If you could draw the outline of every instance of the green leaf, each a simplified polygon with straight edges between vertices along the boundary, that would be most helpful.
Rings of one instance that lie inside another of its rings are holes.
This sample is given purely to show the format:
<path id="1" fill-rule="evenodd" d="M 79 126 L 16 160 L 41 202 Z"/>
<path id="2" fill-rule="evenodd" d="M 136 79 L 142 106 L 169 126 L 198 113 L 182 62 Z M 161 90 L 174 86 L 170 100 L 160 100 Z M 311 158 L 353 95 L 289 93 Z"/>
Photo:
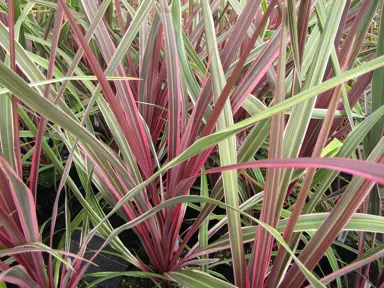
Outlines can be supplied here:
<path id="1" fill-rule="evenodd" d="M 213 287 L 222 288 L 229 288 L 236 287 L 224 281 L 214 277 L 207 273 L 196 270 L 183 269 L 183 270 L 176 272 L 171 272 L 167 273 L 168 277 L 172 280 L 183 286 L 193 288 L 204 288 L 202 287 L 209 288 Z"/>
<path id="2" fill-rule="evenodd" d="M 204 221 L 200 227 L 198 236 L 199 238 L 199 245 L 200 247 L 204 247 L 208 245 L 208 233 L 209 219 L 208 219 Z M 209 197 L 208 186 L 207 176 L 205 175 L 201 175 L 201 181 L 200 196 L 207 197 Z M 207 273 L 208 271 L 208 265 L 204 265 L 201 267 L 201 271 Z M 202 259 L 208 259 L 208 256 L 203 256 Z M 205 205 L 201 205 L 201 209 L 203 209 Z"/>
<path id="3" fill-rule="evenodd" d="M 136 271 L 130 271 L 116 272 L 106 271 L 104 272 L 98 272 L 85 274 L 84 277 L 96 277 L 97 279 L 88 284 L 86 287 L 98 287 L 97 284 L 106 280 L 111 279 L 115 277 L 128 277 L 149 278 L 160 278 L 158 279 L 165 278 L 164 276 L 155 273 Z"/>
<path id="4" fill-rule="evenodd" d="M 375 70 L 372 82 L 372 113 L 384 105 L 384 80 L 383 82 L 384 76 L 384 68 L 380 68 Z M 383 131 L 384 127 L 384 117 L 373 126 L 370 135 L 370 150 L 372 151 L 377 143 L 378 143 L 382 136 Z M 376 53 L 377 57 L 384 55 L 384 6 L 382 5 L 381 13 L 380 22 L 379 26 L 380 28 L 377 51 Z"/>
<path id="5" fill-rule="evenodd" d="M 343 231 L 361 231 L 379 233 L 383 233 L 384 229 L 384 217 L 366 214 L 355 213 L 343 229 Z M 312 214 L 306 214 L 300 216 L 294 231 L 297 232 L 316 232 L 325 219 L 329 216 L 329 213 L 314 213 Z M 213 253 L 210 251 L 219 251 L 230 247 L 229 235 L 225 234 L 217 240 L 207 246 L 197 250 L 195 255 L 202 255 L 208 252 Z M 257 226 L 247 226 L 242 228 L 242 231 L 244 243 L 252 242 L 256 236 L 257 230 Z M 279 223 L 276 230 L 281 233 L 284 231 L 287 223 L 287 219 L 282 219 Z M 284 210 L 282 214 L 287 213 Z"/>
<path id="6" fill-rule="evenodd" d="M 209 5 L 208 0 L 203 0 L 202 3 L 205 31 L 207 39 L 207 49 L 208 55 L 211 55 L 211 63 L 210 67 L 212 78 L 214 102 L 219 98 L 226 83 L 224 72 L 220 59 L 217 47 L 215 31 L 211 11 Z M 246 271 L 246 265 L 244 255 L 244 249 L 241 234 L 241 220 L 239 214 L 231 210 L 227 210 L 230 235 L 231 239 L 231 250 L 232 254 L 235 284 L 241 287 L 245 287 L 248 281 Z M 236 171 L 228 171 L 223 173 L 223 185 L 226 203 L 231 206 L 237 209 L 239 207 L 238 184 L 238 180 Z M 219 143 L 220 166 L 225 166 L 237 163 L 236 140 L 234 136 L 231 136 Z M 230 103 L 227 101 L 221 114 L 220 115 L 216 125 L 217 131 L 223 130 L 234 124 Z"/>
<path id="7" fill-rule="evenodd" d="M 306 77 L 304 84 L 302 93 L 321 83 L 324 75 L 330 54 L 334 45 L 334 39 L 338 30 L 338 24 L 340 21 L 346 2 L 345 0 L 335 1 L 330 4 L 330 13 L 325 26 L 323 32 L 317 45 L 317 49 L 309 73 Z M 317 97 L 314 97 L 295 106 L 287 125 L 284 136 L 283 157 L 288 158 L 293 157 L 297 157 L 301 147 L 315 103 Z M 279 196 L 280 207 L 282 207 L 286 191 L 290 182 L 293 170 L 287 169 L 283 171 Z M 317 5 L 323 5 L 320 1 Z M 279 217 L 277 213 L 274 217 Z"/>
<path id="8" fill-rule="evenodd" d="M 69 77 L 62 77 L 46 80 L 39 81 L 37 82 L 29 83 L 29 86 L 32 87 L 41 86 L 54 83 L 58 83 L 66 81 L 74 81 L 93 80 L 97 80 L 96 76 L 73 76 Z M 138 78 L 128 77 L 117 77 L 109 76 L 108 75 L 107 80 L 112 81 L 118 81 L 135 80 L 139 80 Z M 9 93 L 8 89 L 2 88 L 4 89 L 0 89 L 0 95 L 3 94 Z"/>

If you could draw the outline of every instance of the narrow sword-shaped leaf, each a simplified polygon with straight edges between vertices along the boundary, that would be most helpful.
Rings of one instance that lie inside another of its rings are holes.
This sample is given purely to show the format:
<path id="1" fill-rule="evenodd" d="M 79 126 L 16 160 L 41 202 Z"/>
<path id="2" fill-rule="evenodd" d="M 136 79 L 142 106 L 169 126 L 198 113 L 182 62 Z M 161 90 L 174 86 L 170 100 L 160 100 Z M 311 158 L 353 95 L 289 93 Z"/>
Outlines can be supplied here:
<path id="1" fill-rule="evenodd" d="M 384 69 L 377 69 L 374 73 L 372 83 L 372 111 L 376 111 L 384 106 L 384 84 L 382 80 L 384 76 Z M 366 153 L 370 153 L 374 148 L 383 136 L 384 128 L 384 119 L 381 120 L 373 126 L 369 136 L 369 144 L 364 148 L 368 148 Z M 381 202 L 381 198 L 379 194 L 379 187 L 375 186 L 372 190 L 367 200 L 369 204 L 368 207 L 368 213 L 372 214 L 381 215 L 381 211 L 382 207 Z M 378 43 L 376 55 L 379 56 L 384 55 L 384 5 L 382 4 L 381 8 L 380 25 L 378 39 Z M 366 273 L 370 273 L 368 268 Z"/>
<path id="2" fill-rule="evenodd" d="M 384 230 L 384 218 L 380 216 L 369 215 L 367 214 L 355 213 L 343 229 L 343 231 L 361 231 L 382 233 Z M 295 228 L 295 232 L 316 232 L 328 215 L 330 213 L 316 213 L 312 214 L 301 215 Z M 205 247 L 197 250 L 191 257 L 214 253 L 216 251 L 230 248 L 229 234 L 225 234 L 217 240 Z M 244 243 L 252 242 L 256 236 L 258 226 L 248 226 L 242 228 Z M 280 220 L 276 230 L 282 233 L 286 226 L 288 220 L 284 219 Z"/>
<path id="3" fill-rule="evenodd" d="M 265 228 L 268 232 L 272 234 L 276 241 L 282 245 L 288 250 L 290 254 L 295 260 L 299 266 L 301 270 L 307 277 L 310 283 L 316 287 L 325 287 L 317 279 L 300 261 L 295 255 L 280 235 L 275 229 L 253 217 L 248 214 L 243 212 L 228 205 L 213 199 L 199 196 L 183 196 L 179 197 L 176 197 L 170 200 L 168 200 L 157 206 L 133 220 L 115 229 L 113 233 L 108 237 L 99 251 L 114 237 L 123 231 L 131 228 L 135 226 L 149 217 L 166 207 L 174 205 L 178 203 L 191 202 L 197 202 L 213 204 L 227 209 L 231 209 L 241 214 L 246 217 L 255 222 L 259 225 Z M 96 231 L 97 226 L 94 230 L 92 231 Z M 204 272 L 198 271 L 202 274 Z"/>
<path id="4" fill-rule="evenodd" d="M 164 30 L 165 44 L 165 57 L 167 72 L 168 102 L 168 146 L 167 144 L 168 151 L 167 153 L 168 159 L 173 159 L 179 154 L 180 150 L 181 129 L 183 121 L 182 100 L 180 76 L 179 59 L 175 36 L 174 28 L 171 17 L 170 9 L 169 9 L 167 0 L 160 0 L 160 8 Z M 175 210 L 179 212 L 180 207 L 176 207 L 175 209 L 168 209 L 168 217 L 165 223 L 162 238 L 164 242 L 162 243 L 164 252 L 168 262 L 171 257 L 171 253 L 175 246 L 178 236 L 176 233 L 172 233 L 175 226 L 181 225 L 181 221 L 174 221 L 173 217 L 179 216 L 174 214 Z M 174 189 L 177 177 L 177 171 L 170 169 L 167 173 L 167 187 L 166 196 L 168 200 L 176 195 Z"/>
<path id="5" fill-rule="evenodd" d="M 303 88 L 304 91 L 320 83 L 325 72 L 328 59 L 332 49 L 334 37 L 336 36 L 338 26 L 334 23 L 339 23 L 346 1 L 346 0 L 331 2 L 330 13 L 319 43 L 317 52 L 313 61 L 310 72 L 305 81 Z M 309 115 L 311 114 L 315 104 L 315 97 L 298 105 L 296 105 L 288 121 L 284 134 L 283 157 L 289 158 L 298 156 L 310 119 Z M 281 185 L 279 193 L 279 209 L 281 209 L 291 177 L 293 171 L 288 169 L 282 172 Z M 277 209 L 275 216 L 277 220 L 279 214 Z M 321 1 L 316 5 L 322 5 Z"/>
<path id="6" fill-rule="evenodd" d="M 39 286 L 38 284 L 31 279 L 30 278 L 27 272 L 23 266 L 19 265 L 12 267 L 7 270 L 0 272 L 0 281 L 5 281 L 16 285 L 22 288 L 38 288 Z"/>
<path id="7" fill-rule="evenodd" d="M 197 288 L 205 287 L 206 288 L 214 287 L 221 288 L 231 288 L 236 287 L 224 281 L 214 277 L 207 273 L 196 270 L 182 270 L 177 272 L 171 272 L 167 273 L 168 277 L 178 283 L 186 287 Z"/>
<path id="8" fill-rule="evenodd" d="M 209 221 L 208 219 L 204 221 L 199 230 L 199 247 L 204 247 L 208 245 L 208 233 Z M 201 177 L 201 181 L 200 196 L 207 197 L 209 197 L 208 187 L 208 183 L 206 175 L 202 175 Z M 201 268 L 202 271 L 206 273 L 208 272 L 208 265 L 203 265 Z M 208 259 L 208 257 L 203 255 L 202 259 Z M 201 209 L 203 209 L 205 205 L 201 205 Z"/>
<path id="9" fill-rule="evenodd" d="M 35 203 L 31 193 L 5 159 L 0 156 L 0 173 L 4 173 L 4 175 L 7 179 L 10 188 L 9 191 L 2 191 L 12 199 L 17 212 L 17 216 L 25 239 L 21 240 L 26 243 L 39 241 L 39 232 L 35 207 Z M 34 280 L 41 285 L 46 285 L 48 284 L 44 269 L 43 259 L 41 253 L 37 253 L 36 257 L 32 257 L 31 261 L 34 265 L 33 267 L 35 275 Z"/>
<path id="10" fill-rule="evenodd" d="M 352 272 L 374 261 L 381 259 L 384 255 L 383 245 L 380 246 L 382 247 L 376 247 L 380 249 L 370 249 L 374 251 L 371 252 L 369 251 L 360 257 L 352 263 L 344 267 L 337 271 L 332 273 L 321 279 L 320 280 L 322 283 L 327 284 L 340 277 L 347 274 L 347 273 Z M 370 255 L 366 255 L 368 254 L 372 254 Z"/>
<path id="11" fill-rule="evenodd" d="M 30 188 L 36 200 L 37 192 L 37 187 L 39 168 L 43 138 L 43 136 L 46 126 L 47 121 L 45 117 L 41 117 L 39 121 L 37 134 L 35 138 L 35 144 L 33 153 L 32 158 L 32 162 L 30 172 Z M 47 79 L 50 80 L 53 76 L 56 54 L 63 17 L 63 10 L 59 7 L 55 13 L 55 18 L 53 30 L 52 43 L 52 49 L 50 54 L 48 71 L 47 74 Z M 48 99 L 49 95 L 50 88 L 50 84 L 45 86 L 44 93 L 44 97 Z"/>
<path id="12" fill-rule="evenodd" d="M 335 238 L 353 214 L 361 204 L 364 199 L 375 183 L 368 180 L 364 180 L 355 176 L 339 201 L 331 212 L 330 216 L 325 220 L 319 229 L 311 239 L 300 254 L 300 257 L 307 265 L 311 270 L 316 265 L 327 248 L 331 245 Z M 287 277 L 284 278 L 282 285 L 300 285 L 304 280 L 301 273 L 300 273 L 295 265 L 290 269 L 288 270 Z M 384 161 L 384 139 L 383 137 L 379 143 L 367 159 L 367 161 L 376 161 L 380 162 Z"/>
<path id="13" fill-rule="evenodd" d="M 252 287 L 263 287 L 265 278 L 270 262 L 273 240 L 271 236 L 268 232 L 260 227 L 253 247 L 251 259 L 249 264 L 250 274 L 252 278 Z M 277 225 L 275 214 L 276 209 L 280 209 L 277 206 L 278 193 L 277 192 L 280 185 L 281 169 L 272 168 L 267 170 L 266 182 L 264 187 L 265 191 L 260 218 L 260 220 L 272 227 Z M 274 105 L 281 103 L 285 97 L 286 52 L 288 29 L 287 1 L 283 1 L 281 10 L 282 24 L 280 38 L 279 57 L 277 75 L 277 86 L 274 92 Z M 284 114 L 280 112 L 272 117 L 270 126 L 270 139 L 269 144 L 268 159 L 277 159 L 282 158 L 283 136 L 285 123 Z"/>
<path id="14" fill-rule="evenodd" d="M 13 142 L 14 148 L 13 146 L 14 159 L 14 163 L 18 174 L 22 175 L 21 151 L 20 134 L 18 107 L 18 101 L 17 97 L 13 96 L 12 99 L 12 112 Z M 10 66 L 12 70 L 16 72 L 16 54 L 15 41 L 16 43 L 15 34 L 15 4 L 17 5 L 16 1 L 10 1 L 9 4 L 8 19 L 9 25 L 10 59 Z"/>
<path id="15" fill-rule="evenodd" d="M 302 92 L 295 96 L 283 101 L 282 103 L 278 104 L 247 119 L 237 123 L 223 130 L 195 141 L 189 148 L 177 157 L 166 164 L 157 172 L 153 175 L 159 175 L 171 167 L 178 164 L 199 152 L 217 143 L 222 140 L 247 128 L 254 123 L 267 118 L 294 105 L 317 95 L 334 87 L 348 80 L 378 68 L 384 66 L 384 56 L 374 59 L 329 80 L 321 84 Z M 94 151 L 98 151 L 105 155 L 109 155 L 109 151 L 103 146 L 99 146 L 98 141 L 68 115 L 47 100 L 43 98 L 26 83 L 11 71 L 7 66 L 0 62 L 0 83 L 6 87 L 30 107 L 79 137 L 83 141 L 95 149 Z M 114 162 L 113 158 L 109 159 Z"/>
<path id="16" fill-rule="evenodd" d="M 117 106 L 120 106 L 115 99 L 108 94 L 104 94 L 109 102 L 122 131 L 125 136 L 136 159 L 146 175 L 150 175 L 151 171 L 150 156 L 150 152 L 148 142 L 145 138 L 145 133 L 131 89 L 128 83 L 122 83 L 118 82 L 116 85 L 124 110 Z M 117 63 L 116 58 L 117 53 L 120 53 L 120 50 L 115 48 L 109 36 L 104 24 L 98 27 L 95 32 L 98 40 L 102 48 L 103 55 L 105 59 L 109 64 L 107 70 L 105 71 L 105 75 L 114 74 L 125 77 L 125 72 L 121 63 Z M 95 16 L 95 7 L 97 7 L 96 3 L 92 1 L 83 0 L 83 5 L 88 16 L 92 21 Z M 105 91 L 101 81 L 100 86 L 104 92 Z M 127 35 L 130 35 L 131 29 L 127 30 Z M 89 49 L 83 46 L 85 53 Z M 137 135 L 137 137 L 129 137 L 133 134 Z M 99 93 L 98 89 L 96 89 L 95 94 Z"/>
<path id="17" fill-rule="evenodd" d="M 165 53 L 167 69 L 167 79 L 169 99 L 169 118 L 168 141 L 168 155 L 169 159 L 176 157 L 179 151 L 180 137 L 180 126 L 182 119 L 181 102 L 180 73 L 177 48 L 175 36 L 169 8 L 167 3 L 165 0 L 161 0 L 160 4 L 164 29 L 165 43 Z"/>
<path id="18" fill-rule="evenodd" d="M 211 65 L 210 67 L 212 75 L 213 93 L 215 102 L 217 101 L 225 85 L 225 78 L 224 71 L 222 66 L 217 48 L 214 26 L 210 8 L 207 0 L 204 0 L 202 3 L 205 31 L 207 39 L 207 48 L 210 55 L 211 53 Z M 248 280 L 244 254 L 244 250 L 242 238 L 240 233 L 241 225 L 240 215 L 233 211 L 227 210 L 230 235 L 231 239 L 231 249 L 234 268 L 234 272 L 235 284 L 240 287 L 248 287 Z M 239 206 L 237 175 L 235 171 L 224 172 L 223 177 L 225 200 L 227 204 L 237 209 Z M 237 163 L 236 150 L 236 144 L 235 137 L 232 136 L 219 143 L 220 165 L 225 166 Z M 224 107 L 223 111 L 219 117 L 217 124 L 217 130 L 219 131 L 233 125 L 233 119 L 230 104 L 228 101 Z"/>
<path id="19" fill-rule="evenodd" d="M 372 111 L 375 111 L 384 105 L 384 80 L 383 82 L 384 76 L 384 68 L 378 68 L 374 73 L 372 84 Z M 377 123 L 372 128 L 370 135 L 370 151 L 372 151 L 383 135 L 384 123 L 384 118 Z M 378 38 L 377 57 L 384 55 L 384 7 L 382 4 L 380 22 L 379 28 L 380 27 Z"/>

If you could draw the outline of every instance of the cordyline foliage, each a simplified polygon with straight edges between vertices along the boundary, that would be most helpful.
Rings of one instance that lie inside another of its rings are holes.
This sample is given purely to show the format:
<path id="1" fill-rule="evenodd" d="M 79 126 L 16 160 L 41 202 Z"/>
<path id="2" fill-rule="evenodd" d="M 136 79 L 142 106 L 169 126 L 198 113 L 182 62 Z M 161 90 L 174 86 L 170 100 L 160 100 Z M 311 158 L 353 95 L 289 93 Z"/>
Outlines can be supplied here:
<path id="1" fill-rule="evenodd" d="M 367 284 L 383 287 L 384 225 L 381 198 L 384 181 L 384 24 L 383 3 L 379 0 L 169 0 L 0 0 L 0 246 L 0 287 L 11 283 L 23 287 L 64 287 L 93 286 L 105 279 L 118 276 L 150 278 L 152 285 L 196 287 L 323 287 L 327 285 L 363 287 Z M 114 249 L 114 254 L 130 264 L 129 271 L 118 273 L 107 271 L 95 274 L 91 284 L 84 276 L 95 258 L 108 245 Z M 53 205 L 37 206 L 42 197 L 40 178 L 48 172 Z M 104 245 L 90 257 L 86 252 L 90 242 L 97 236 L 104 239 Z M 133 230 L 141 246 L 139 253 L 121 233 L 129 229 Z M 80 249 L 71 249 L 71 235 L 77 229 L 81 230 Z M 51 217 L 39 218 L 39 208 L 48 211 Z M 220 268 L 229 264 L 234 273 L 224 274 Z M 351 253 L 353 261 L 341 258 L 341 251 Z"/>

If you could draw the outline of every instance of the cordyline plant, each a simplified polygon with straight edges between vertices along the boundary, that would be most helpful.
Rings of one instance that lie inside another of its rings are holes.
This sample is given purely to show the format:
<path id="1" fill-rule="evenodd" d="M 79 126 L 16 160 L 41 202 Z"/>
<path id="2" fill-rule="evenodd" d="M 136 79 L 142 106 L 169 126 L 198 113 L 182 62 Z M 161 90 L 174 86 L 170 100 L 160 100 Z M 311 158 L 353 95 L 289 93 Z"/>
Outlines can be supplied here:
<path id="1" fill-rule="evenodd" d="M 10 283 L 25 287 L 64 287 L 95 286 L 103 280 L 118 276 L 150 278 L 156 286 L 215 287 L 288 287 L 314 286 L 357 287 L 384 287 L 382 194 L 384 181 L 384 8 L 381 0 L 138 0 L 0 0 L 0 141 L 0 287 Z M 130 264 L 129 272 L 104 271 L 92 274 L 92 282 L 84 276 L 95 258 L 108 245 L 114 249 L 114 254 Z M 42 196 L 40 176 L 51 170 L 53 205 L 39 209 L 50 209 L 50 219 L 39 219 L 37 203 Z M 85 257 L 88 245 L 96 235 L 104 239 L 104 245 L 90 257 Z M 121 233 L 133 229 L 142 248 L 140 254 Z M 71 247 L 72 233 L 81 229 L 80 248 L 75 253 Z M 221 267 L 229 265 L 234 273 L 223 273 Z M 346 250 L 352 256 L 346 260 L 341 256 Z M 74 210 L 72 202 L 82 207 Z"/>

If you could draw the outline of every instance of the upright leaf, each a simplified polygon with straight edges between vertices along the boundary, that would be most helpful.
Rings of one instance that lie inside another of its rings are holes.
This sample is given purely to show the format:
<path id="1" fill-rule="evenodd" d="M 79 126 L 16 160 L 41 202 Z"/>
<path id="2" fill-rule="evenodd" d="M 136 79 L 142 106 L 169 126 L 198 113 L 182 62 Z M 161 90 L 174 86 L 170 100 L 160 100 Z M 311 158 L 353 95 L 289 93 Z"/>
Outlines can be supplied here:
<path id="1" fill-rule="evenodd" d="M 205 30 L 207 42 L 208 55 L 211 55 L 211 64 L 210 68 L 212 76 L 213 93 L 215 101 L 218 99 L 225 85 L 225 77 L 223 68 L 220 59 L 217 47 L 214 25 L 208 0 L 204 0 L 202 3 Z M 241 222 L 239 213 L 227 209 L 228 217 L 229 231 L 231 239 L 231 248 L 234 270 L 235 284 L 240 287 L 246 287 L 248 282 L 243 243 L 241 233 Z M 223 177 L 225 200 L 227 204 L 237 209 L 239 206 L 239 201 L 237 181 L 238 181 L 236 171 L 223 172 Z M 237 162 L 236 151 L 236 138 L 232 136 L 219 143 L 220 164 L 223 166 L 234 164 Z M 227 102 L 221 114 L 217 123 L 217 130 L 220 131 L 233 125 L 233 119 L 230 104 L 231 103 Z"/>
<path id="2" fill-rule="evenodd" d="M 250 263 L 250 268 L 252 280 L 252 287 L 263 287 L 265 276 L 269 267 L 273 238 L 267 231 L 260 227 L 255 240 Z M 278 194 L 277 192 L 280 185 L 281 169 L 276 168 L 272 169 L 268 169 L 266 179 L 264 196 L 260 218 L 261 221 L 273 227 L 276 227 L 277 221 L 275 214 L 279 207 L 277 206 Z M 274 92 L 274 105 L 278 104 L 284 101 L 285 95 L 286 53 L 286 49 L 288 33 L 288 28 L 287 1 L 284 1 L 281 9 L 282 21 L 282 25 L 280 37 L 279 57 L 277 75 L 277 86 Z M 268 159 L 277 159 L 282 158 L 283 146 L 283 136 L 285 123 L 284 114 L 280 112 L 272 117 L 271 122 L 269 148 L 268 155 Z"/>

